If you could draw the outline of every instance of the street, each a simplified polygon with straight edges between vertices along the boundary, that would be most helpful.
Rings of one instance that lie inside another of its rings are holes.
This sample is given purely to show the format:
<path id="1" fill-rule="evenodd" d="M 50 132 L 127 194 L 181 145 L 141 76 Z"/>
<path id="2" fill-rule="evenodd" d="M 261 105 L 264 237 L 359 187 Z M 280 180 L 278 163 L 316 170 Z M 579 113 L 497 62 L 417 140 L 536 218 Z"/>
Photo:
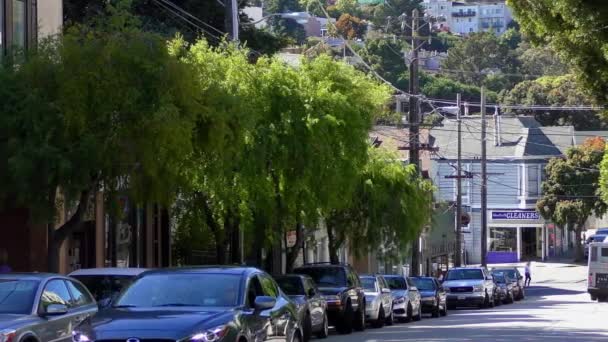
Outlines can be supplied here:
<path id="1" fill-rule="evenodd" d="M 553 341 L 587 341 L 604 340 L 608 338 L 608 326 L 605 319 L 608 315 L 608 304 L 592 302 L 586 292 L 586 267 L 563 264 L 538 264 L 535 269 L 537 280 L 527 291 L 527 298 L 523 301 L 484 310 L 452 310 L 447 317 L 439 318 L 424 317 L 422 321 L 396 325 L 379 329 L 368 328 L 365 332 L 352 335 L 342 335 L 332 334 L 328 342 L 343 342 L 364 341 L 368 342 L 385 341 L 536 341 L 549 338 Z"/>

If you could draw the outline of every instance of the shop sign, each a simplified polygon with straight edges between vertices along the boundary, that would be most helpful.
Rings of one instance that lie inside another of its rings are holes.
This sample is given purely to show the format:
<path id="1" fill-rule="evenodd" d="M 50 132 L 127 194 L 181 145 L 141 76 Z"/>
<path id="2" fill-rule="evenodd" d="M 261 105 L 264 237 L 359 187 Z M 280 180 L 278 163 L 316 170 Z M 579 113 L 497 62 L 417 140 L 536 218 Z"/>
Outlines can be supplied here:
<path id="1" fill-rule="evenodd" d="M 540 214 L 535 211 L 531 211 L 492 211 L 492 220 L 540 220 Z"/>

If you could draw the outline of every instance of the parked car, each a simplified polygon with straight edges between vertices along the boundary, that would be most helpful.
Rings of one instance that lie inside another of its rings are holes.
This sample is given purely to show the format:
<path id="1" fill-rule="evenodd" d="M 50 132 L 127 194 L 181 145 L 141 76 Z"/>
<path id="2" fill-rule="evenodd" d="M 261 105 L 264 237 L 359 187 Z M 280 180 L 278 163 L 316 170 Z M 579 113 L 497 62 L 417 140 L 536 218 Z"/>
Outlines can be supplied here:
<path id="1" fill-rule="evenodd" d="M 94 268 L 92 269 L 83 269 L 77 270 L 69 274 L 69 276 L 77 279 L 85 285 L 94 296 L 100 308 L 105 308 L 109 306 L 111 302 L 120 292 L 124 288 L 130 284 L 139 274 L 143 273 L 147 269 L 139 268 Z"/>
<path id="2" fill-rule="evenodd" d="M 589 292 L 592 301 L 607 302 L 608 300 L 608 243 L 591 243 L 590 248 L 591 252 L 588 261 L 588 294 Z"/>
<path id="3" fill-rule="evenodd" d="M 300 320 L 303 331 L 303 341 L 308 341 L 313 334 L 320 338 L 325 338 L 329 336 L 328 319 L 326 311 L 327 304 L 311 277 L 304 275 L 285 275 L 274 277 L 282 291 L 286 294 L 295 302 L 298 308 L 298 316 Z"/>
<path id="4" fill-rule="evenodd" d="M 597 234 L 589 236 L 585 242 L 584 248 L 584 252 L 585 258 L 588 258 L 589 254 L 589 244 L 593 242 L 605 242 L 607 237 L 608 237 L 608 235 L 596 233 Z"/>
<path id="5" fill-rule="evenodd" d="M 395 318 L 400 322 L 408 322 L 412 320 L 419 321 L 422 316 L 421 296 L 419 291 L 410 279 L 397 275 L 383 275 L 388 284 L 393 298 L 393 313 Z"/>
<path id="6" fill-rule="evenodd" d="M 513 285 L 514 297 L 516 301 L 525 299 L 525 287 L 524 278 L 521 274 L 517 267 L 496 267 L 491 270 L 493 274 L 497 273 L 504 274 L 510 279 Z"/>
<path id="7" fill-rule="evenodd" d="M 422 310 L 423 313 L 430 313 L 433 317 L 446 316 L 448 311 L 447 304 L 447 296 L 445 291 L 442 286 L 436 278 L 428 277 L 412 277 L 411 280 L 413 281 L 420 293 L 421 298 Z"/>
<path id="8" fill-rule="evenodd" d="M 207 267 L 164 269 L 144 272 L 129 287 L 124 290 L 110 308 L 101 311 L 96 316 L 77 327 L 74 332 L 74 342 L 98 341 L 192 341 L 209 342 L 238 341 L 278 341 L 301 342 L 303 337 L 295 303 L 284 294 L 271 276 L 258 269 L 245 267 Z"/>
<path id="9" fill-rule="evenodd" d="M 493 273 L 493 277 L 497 288 L 496 294 L 497 293 L 498 302 L 496 303 L 501 303 L 510 304 L 514 302 L 514 286 L 512 280 L 504 273 L 496 272 L 498 273 Z"/>
<path id="10" fill-rule="evenodd" d="M 294 273 L 308 275 L 313 279 L 327 302 L 327 312 L 330 325 L 335 326 L 339 333 L 348 334 L 354 330 L 363 331 L 366 325 L 365 308 L 365 295 L 359 278 L 356 272 L 348 265 L 343 264 L 337 265 L 326 263 L 317 263 L 315 264 L 308 264 L 294 269 Z"/>
<path id="11" fill-rule="evenodd" d="M 97 312 L 97 304 L 85 286 L 77 280 L 53 274 L 28 274 L 10 273 L 0 275 L 0 341 L 14 342 L 29 341 L 27 342 L 71 341 L 72 335 L 72 327 L 86 320 Z"/>
<path id="12" fill-rule="evenodd" d="M 495 306 L 495 292 L 496 286 L 490 273 L 484 267 L 463 267 L 459 268 L 454 268 L 449 270 L 442 285 L 447 293 L 448 309 L 459 307 L 468 306 L 477 306 L 481 308 Z"/>
<path id="13" fill-rule="evenodd" d="M 595 234 L 598 235 L 608 235 L 608 228 L 600 228 L 596 230 Z"/>
<path id="14" fill-rule="evenodd" d="M 382 328 L 385 324 L 392 325 L 394 321 L 393 310 L 393 298 L 389 287 L 384 278 L 380 275 L 362 275 L 360 277 L 362 285 L 364 289 L 366 302 L 366 319 L 376 328 Z"/>

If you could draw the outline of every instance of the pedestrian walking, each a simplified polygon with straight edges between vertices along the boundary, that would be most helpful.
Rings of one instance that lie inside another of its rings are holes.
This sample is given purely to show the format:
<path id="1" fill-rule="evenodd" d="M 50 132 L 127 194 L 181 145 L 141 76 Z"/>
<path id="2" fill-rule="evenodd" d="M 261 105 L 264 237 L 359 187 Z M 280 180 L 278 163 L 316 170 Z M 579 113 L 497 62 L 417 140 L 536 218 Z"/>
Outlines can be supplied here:
<path id="1" fill-rule="evenodd" d="M 12 270 L 8 264 L 8 253 L 5 248 L 0 248 L 0 274 L 4 273 L 8 273 L 12 272 Z"/>
<path id="2" fill-rule="evenodd" d="M 525 287 L 529 287 L 530 286 L 531 278 L 531 263 L 532 262 L 528 261 L 525 266 L 525 284 L 524 282 Z"/>

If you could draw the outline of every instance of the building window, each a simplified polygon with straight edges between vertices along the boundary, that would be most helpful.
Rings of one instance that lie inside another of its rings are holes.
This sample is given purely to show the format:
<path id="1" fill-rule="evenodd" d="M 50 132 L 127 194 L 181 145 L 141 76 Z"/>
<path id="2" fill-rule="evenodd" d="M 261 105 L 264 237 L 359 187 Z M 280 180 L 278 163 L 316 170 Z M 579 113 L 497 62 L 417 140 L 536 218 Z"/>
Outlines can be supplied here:
<path id="1" fill-rule="evenodd" d="M 12 16 L 13 21 L 12 26 L 13 30 L 12 45 L 20 49 L 26 49 L 27 26 L 26 5 L 26 0 L 13 0 L 12 5 Z"/>
<path id="2" fill-rule="evenodd" d="M 527 193 L 528 197 L 538 197 L 540 192 L 540 165 L 527 165 Z"/>
<path id="3" fill-rule="evenodd" d="M 517 229 L 513 228 L 496 228 L 490 227 L 490 246 L 489 250 L 495 252 L 517 252 Z"/>

